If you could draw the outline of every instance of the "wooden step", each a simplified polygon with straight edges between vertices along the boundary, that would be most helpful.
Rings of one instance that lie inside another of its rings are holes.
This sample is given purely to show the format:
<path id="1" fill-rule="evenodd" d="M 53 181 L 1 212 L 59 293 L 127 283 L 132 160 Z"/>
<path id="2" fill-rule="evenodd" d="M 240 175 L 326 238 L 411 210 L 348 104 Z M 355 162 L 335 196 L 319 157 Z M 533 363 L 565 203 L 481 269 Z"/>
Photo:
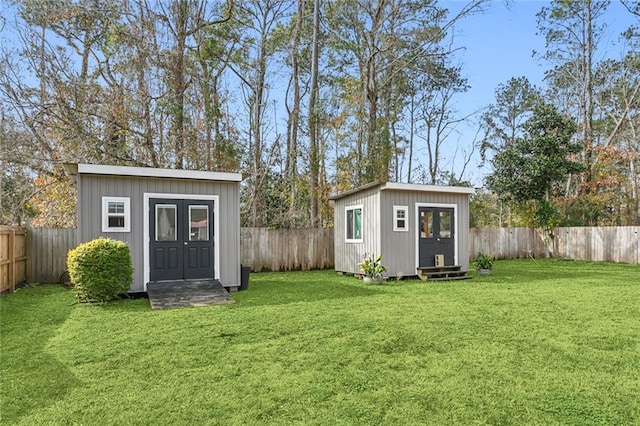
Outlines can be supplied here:
<path id="1" fill-rule="evenodd" d="M 472 277 L 466 275 L 467 271 L 461 271 L 461 266 L 457 265 L 450 265 L 452 266 L 430 267 L 421 267 L 417 268 L 417 273 L 420 279 L 424 281 L 435 281 L 458 280 L 468 279 Z"/>
<path id="2" fill-rule="evenodd" d="M 447 271 L 459 271 L 461 270 L 461 266 L 457 265 L 451 265 L 447 266 L 443 266 L 423 267 L 416 268 L 420 271 L 428 272 Z"/>
<path id="3" fill-rule="evenodd" d="M 464 275 L 460 275 L 462 276 L 449 277 L 429 278 L 428 278 L 423 281 L 450 281 L 463 280 L 472 279 L 472 276 Z"/>

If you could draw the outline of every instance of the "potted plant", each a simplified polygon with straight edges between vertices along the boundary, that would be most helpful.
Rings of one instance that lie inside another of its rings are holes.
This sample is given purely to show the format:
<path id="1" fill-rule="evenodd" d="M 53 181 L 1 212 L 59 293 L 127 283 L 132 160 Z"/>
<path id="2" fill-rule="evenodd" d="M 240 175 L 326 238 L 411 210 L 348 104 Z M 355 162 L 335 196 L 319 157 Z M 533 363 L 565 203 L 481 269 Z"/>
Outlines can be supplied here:
<path id="1" fill-rule="evenodd" d="M 492 275 L 492 268 L 495 258 L 493 254 L 490 255 L 479 252 L 478 253 L 474 262 L 476 266 L 477 273 L 480 275 Z"/>
<path id="2" fill-rule="evenodd" d="M 363 273 L 363 281 L 370 283 L 379 283 L 385 280 L 382 275 L 386 270 L 386 268 L 381 262 L 383 258 L 382 254 L 378 256 L 365 254 L 363 257 L 363 262 L 359 264 L 361 272 Z"/>

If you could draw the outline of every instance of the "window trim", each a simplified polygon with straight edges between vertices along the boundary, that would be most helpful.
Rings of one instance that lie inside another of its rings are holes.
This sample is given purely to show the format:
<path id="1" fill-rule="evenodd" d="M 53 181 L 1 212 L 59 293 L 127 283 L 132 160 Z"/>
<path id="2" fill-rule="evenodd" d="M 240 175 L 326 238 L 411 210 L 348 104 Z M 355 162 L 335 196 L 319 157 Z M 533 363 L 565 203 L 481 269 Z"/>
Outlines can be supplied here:
<path id="1" fill-rule="evenodd" d="M 409 206 L 393 205 L 393 232 L 409 232 Z M 404 220 L 404 227 L 398 227 L 398 219 Z M 404 218 L 398 218 L 398 212 L 403 210 L 404 214 Z"/>
<path id="2" fill-rule="evenodd" d="M 363 205 L 362 204 L 358 205 L 354 205 L 345 207 L 345 243 L 363 243 L 364 232 L 363 221 L 364 223 L 363 212 Z M 360 211 L 360 220 L 361 218 L 360 227 L 360 238 L 358 239 L 352 238 L 348 238 L 348 211 L 355 211 L 359 209 Z"/>
<path id="3" fill-rule="evenodd" d="M 130 199 L 129 197 L 120 197 L 102 196 L 102 232 L 106 233 L 125 232 L 131 232 L 130 227 L 131 218 Z M 108 208 L 110 202 L 124 203 L 124 213 L 121 214 L 109 213 Z M 109 217 L 124 217 L 124 227 L 109 227 Z"/>

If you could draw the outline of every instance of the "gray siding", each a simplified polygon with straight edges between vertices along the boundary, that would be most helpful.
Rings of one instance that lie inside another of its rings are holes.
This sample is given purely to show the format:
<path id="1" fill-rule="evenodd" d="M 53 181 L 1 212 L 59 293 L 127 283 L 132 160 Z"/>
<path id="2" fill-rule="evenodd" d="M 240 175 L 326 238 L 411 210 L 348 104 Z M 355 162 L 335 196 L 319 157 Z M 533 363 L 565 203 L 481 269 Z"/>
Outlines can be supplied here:
<path id="1" fill-rule="evenodd" d="M 416 203 L 441 204 L 455 204 L 457 208 L 457 232 L 456 237 L 458 245 L 456 260 L 457 264 L 461 266 L 464 271 L 468 270 L 469 256 L 468 252 L 469 242 L 469 209 L 468 202 L 469 196 L 465 194 L 428 192 L 396 190 L 382 190 L 381 195 L 381 220 L 380 227 L 381 239 L 384 243 L 383 253 L 389 277 L 416 275 L 416 244 L 417 236 Z M 397 232 L 393 230 L 393 208 L 395 206 L 408 206 L 408 232 Z"/>
<path id="2" fill-rule="evenodd" d="M 134 281 L 130 291 L 137 292 L 144 291 L 144 248 L 146 231 L 144 227 L 144 193 L 152 193 L 200 195 L 219 195 L 217 210 L 219 225 L 219 247 L 215 248 L 220 256 L 220 281 L 227 287 L 240 286 L 240 231 L 239 186 L 238 182 L 224 182 L 186 179 L 156 178 L 83 174 L 78 178 L 78 215 L 79 219 L 78 236 L 79 244 L 101 236 L 117 239 L 126 242 L 130 246 L 134 271 Z M 131 205 L 131 233 L 102 233 L 102 213 L 101 201 L 103 196 L 129 197 Z"/>
<path id="3" fill-rule="evenodd" d="M 334 242 L 335 264 L 335 270 L 350 273 L 360 273 L 358 264 L 361 263 L 365 254 L 379 254 L 381 250 L 380 234 L 378 229 L 380 221 L 380 211 L 379 204 L 380 192 L 377 186 L 334 201 L 334 227 L 335 237 Z M 362 216 L 363 224 L 363 243 L 345 243 L 346 228 L 345 208 L 357 205 L 363 205 Z"/>
<path id="4" fill-rule="evenodd" d="M 457 237 L 456 263 L 464 270 L 468 270 L 469 256 L 469 195 L 456 193 L 415 191 L 388 189 L 381 190 L 381 186 L 375 186 L 334 200 L 335 252 L 335 269 L 342 272 L 359 273 L 358 263 L 362 261 L 362 256 L 366 253 L 384 254 L 383 264 L 387 267 L 387 275 L 391 277 L 416 275 L 416 242 L 417 238 L 416 211 L 416 203 L 456 205 Z M 345 207 L 363 204 L 364 239 L 363 244 L 345 243 Z M 403 232 L 393 230 L 393 206 L 408 206 L 408 232 Z"/>

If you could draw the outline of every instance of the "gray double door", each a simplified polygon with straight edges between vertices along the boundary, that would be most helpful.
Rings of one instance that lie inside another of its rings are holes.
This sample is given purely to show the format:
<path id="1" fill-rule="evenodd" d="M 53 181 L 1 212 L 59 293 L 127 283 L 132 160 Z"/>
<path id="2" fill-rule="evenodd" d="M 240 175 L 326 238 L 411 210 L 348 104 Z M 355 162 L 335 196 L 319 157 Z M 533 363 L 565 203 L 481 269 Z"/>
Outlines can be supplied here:
<path id="1" fill-rule="evenodd" d="M 150 227 L 150 281 L 214 278 L 214 207 L 213 200 L 150 199 L 149 219 Z"/>
<path id="2" fill-rule="evenodd" d="M 436 266 L 436 255 L 444 255 L 444 266 L 451 266 L 455 265 L 455 237 L 454 233 L 455 227 L 454 209 L 442 207 L 419 207 L 419 218 L 420 222 L 419 235 L 419 267 L 432 267 Z"/>

